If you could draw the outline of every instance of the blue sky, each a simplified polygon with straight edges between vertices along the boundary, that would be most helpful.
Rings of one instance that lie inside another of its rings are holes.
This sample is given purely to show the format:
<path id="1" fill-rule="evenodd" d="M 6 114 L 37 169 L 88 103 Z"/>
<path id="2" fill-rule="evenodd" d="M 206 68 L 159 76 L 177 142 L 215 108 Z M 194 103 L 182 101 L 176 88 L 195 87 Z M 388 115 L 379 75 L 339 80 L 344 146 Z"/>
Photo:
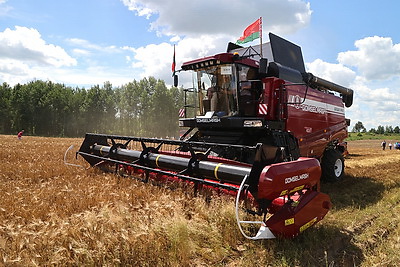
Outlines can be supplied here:
<path id="1" fill-rule="evenodd" d="M 352 125 L 361 120 L 368 129 L 380 125 L 400 125 L 400 105 L 397 100 L 400 92 L 400 35 L 398 30 L 400 1 L 345 0 L 218 0 L 86 0 L 82 1 L 72 0 L 65 1 L 43 0 L 0 0 L 0 82 L 6 82 L 12 85 L 38 79 L 64 83 L 73 86 L 88 87 L 108 81 L 117 86 L 133 80 L 151 76 L 165 80 L 167 84 L 171 83 L 171 65 L 173 45 L 176 44 L 176 58 L 178 67 L 185 61 L 225 51 L 227 42 L 237 40 L 245 28 L 259 17 L 263 17 L 263 39 L 267 42 L 267 33 L 271 31 L 301 46 L 308 71 L 321 77 L 351 88 L 355 91 L 354 105 L 347 110 L 347 115 L 352 121 Z M 182 74 L 179 81 L 184 85 L 189 83 L 190 77 Z"/>

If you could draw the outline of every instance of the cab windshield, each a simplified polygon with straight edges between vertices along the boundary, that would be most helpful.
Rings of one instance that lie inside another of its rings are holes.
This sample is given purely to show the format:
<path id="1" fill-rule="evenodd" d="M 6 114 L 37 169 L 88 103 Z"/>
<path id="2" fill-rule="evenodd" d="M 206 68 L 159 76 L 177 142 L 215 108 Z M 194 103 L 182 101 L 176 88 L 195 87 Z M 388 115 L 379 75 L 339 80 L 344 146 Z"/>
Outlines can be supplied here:
<path id="1" fill-rule="evenodd" d="M 212 110 L 217 117 L 230 116 L 235 116 L 238 112 L 238 100 L 237 96 L 238 88 L 237 76 L 234 64 L 225 64 L 223 65 L 213 66 L 199 70 L 195 74 L 195 84 L 197 92 L 199 92 L 200 114 L 203 115 Z"/>

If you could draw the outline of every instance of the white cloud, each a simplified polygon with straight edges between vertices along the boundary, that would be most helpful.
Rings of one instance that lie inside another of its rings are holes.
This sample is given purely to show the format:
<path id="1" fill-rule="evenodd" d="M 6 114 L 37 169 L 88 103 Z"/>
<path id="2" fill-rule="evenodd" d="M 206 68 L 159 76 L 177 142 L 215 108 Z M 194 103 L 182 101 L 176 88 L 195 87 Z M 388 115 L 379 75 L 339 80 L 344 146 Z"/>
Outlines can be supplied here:
<path id="1" fill-rule="evenodd" d="M 310 4 L 300 0 L 252 0 L 240 1 L 222 0 L 218 1 L 210 0 L 195 1 L 177 0 L 166 1 L 164 0 L 121 0 L 130 10 L 134 11 L 136 15 L 149 18 L 153 15 L 157 15 L 157 19 L 151 24 L 151 28 L 160 32 L 166 35 L 184 35 L 189 36 L 209 34 L 229 34 L 238 38 L 246 26 L 253 22 L 260 16 L 264 18 L 263 22 L 264 28 L 279 34 L 292 33 L 308 25 L 310 21 L 311 13 Z"/>
<path id="2" fill-rule="evenodd" d="M 352 127 L 357 121 L 361 121 L 367 129 L 375 128 L 379 125 L 392 126 L 400 125 L 400 103 L 397 99 L 400 94 L 400 44 L 393 44 L 391 38 L 387 38 L 375 36 L 355 41 L 355 45 L 358 50 L 352 51 L 342 52 L 338 54 L 338 64 L 324 62 L 323 60 L 318 59 L 306 64 L 308 71 L 320 77 L 350 88 L 354 90 L 354 99 L 352 107 L 348 108 L 346 112 L 347 116 L 352 119 Z M 350 66 L 355 68 L 350 70 Z"/>
<path id="3" fill-rule="evenodd" d="M 355 91 L 354 98 L 354 103 L 352 107 L 348 109 L 347 115 L 352 119 L 352 126 L 358 121 L 361 121 L 367 129 L 375 128 L 379 125 L 389 126 L 390 125 L 395 126 L 400 125 L 400 104 L 397 100 L 399 94 L 400 78 L 396 79 L 392 84 L 382 81 L 377 85 L 358 75 L 350 87 Z M 395 87 L 385 87 L 385 85 L 390 85 Z"/>
<path id="4" fill-rule="evenodd" d="M 65 50 L 59 46 L 48 44 L 42 38 L 40 34 L 36 29 L 16 26 L 14 31 L 9 28 L 0 33 L 0 81 L 4 81 L 12 85 L 18 83 L 25 83 L 34 79 L 49 79 L 49 73 L 58 68 L 75 66 L 78 62 L 67 54 Z"/>
<path id="5" fill-rule="evenodd" d="M 78 56 L 87 56 L 91 55 L 91 52 L 87 50 L 83 49 L 76 48 L 72 50 L 74 52 L 72 53 Z"/>
<path id="6" fill-rule="evenodd" d="M 138 16 L 143 16 L 149 19 L 154 17 L 155 21 L 151 22 L 151 30 L 155 31 L 160 35 L 171 36 L 169 43 L 153 44 L 137 48 L 124 47 L 124 49 L 133 51 L 132 67 L 140 72 L 140 78 L 150 76 L 162 79 L 168 83 L 172 82 L 171 73 L 171 66 L 173 50 L 171 43 L 176 43 L 176 52 L 177 70 L 184 61 L 224 52 L 229 41 L 234 41 L 241 36 L 245 27 L 261 16 L 264 18 L 263 23 L 265 32 L 272 31 L 278 34 L 291 33 L 309 24 L 312 11 L 309 3 L 299 0 L 254 0 L 232 1 L 224 0 L 218 1 L 208 0 L 196 1 L 174 0 L 170 1 L 158 0 L 122 0 L 120 1 Z M 190 85 L 190 76 L 180 73 L 180 84 Z"/>
<path id="7" fill-rule="evenodd" d="M 94 44 L 90 42 L 87 40 L 76 38 L 71 38 L 66 40 L 69 45 L 74 46 L 80 47 L 80 50 L 93 51 L 109 53 L 117 53 L 121 51 L 121 49 L 116 47 L 117 46 L 103 46 L 96 44 Z"/>
<path id="8" fill-rule="evenodd" d="M 172 84 L 172 71 L 171 67 L 173 54 L 173 45 L 165 42 L 157 45 L 153 44 L 137 48 L 126 47 L 123 49 L 132 51 L 134 53 L 132 67 L 138 70 L 141 78 L 151 76 L 164 80 L 168 84 Z M 205 35 L 193 38 L 188 37 L 183 39 L 174 39 L 179 40 L 176 44 L 176 70 L 179 70 L 182 63 L 193 59 L 215 54 L 221 52 L 218 48 L 227 44 L 227 40 L 225 36 L 212 36 Z M 180 75 L 180 84 L 190 85 L 190 75 L 186 75 L 182 72 Z"/>
<path id="9" fill-rule="evenodd" d="M 169 43 L 150 44 L 142 47 L 126 47 L 104 46 L 79 38 L 70 38 L 65 40 L 71 54 L 69 55 L 62 47 L 47 43 L 36 29 L 16 26 L 15 30 L 7 29 L 0 34 L 0 58 L 6 58 L 14 60 L 14 68 L 0 68 L 3 74 L 0 78 L 19 67 L 19 77 L 24 79 L 43 78 L 52 79 L 69 83 L 75 82 L 86 84 L 87 80 L 80 74 L 94 75 L 93 79 L 97 81 L 98 73 L 103 74 L 102 80 L 111 80 L 111 76 L 122 78 L 112 73 L 129 73 L 130 80 L 151 76 L 162 79 L 168 83 L 172 82 L 171 73 L 171 67 L 173 47 L 172 43 L 176 43 L 176 52 L 177 70 L 184 61 L 225 51 L 228 41 L 235 41 L 242 33 L 244 28 L 260 16 L 264 17 L 264 29 L 273 30 L 277 33 L 293 32 L 309 23 L 311 12 L 309 3 L 299 0 L 267 0 L 263 1 L 253 0 L 229 1 L 225 0 L 217 1 L 208 0 L 194 1 L 175 0 L 171 1 L 151 0 L 121 0 L 123 4 L 133 11 L 136 15 L 154 19 L 150 28 L 160 34 L 170 36 Z M 88 69 L 92 66 L 102 67 L 104 63 L 113 58 L 113 64 L 118 65 L 116 56 L 122 58 L 125 64 L 130 64 L 131 69 L 121 65 L 117 70 L 109 66 L 96 71 Z M 190 80 L 183 73 L 179 75 L 181 83 L 189 84 Z M 64 73 L 65 77 L 61 79 L 60 73 Z M 285 13 L 284 18 L 277 13 Z"/>
<path id="10" fill-rule="evenodd" d="M 41 36 L 38 30 L 30 28 L 16 26 L 15 30 L 7 29 L 0 33 L 0 82 L 6 82 L 12 85 L 19 83 L 25 83 L 35 79 L 48 80 L 79 86 L 89 86 L 109 81 L 117 86 L 131 81 L 133 76 L 132 69 L 125 67 L 117 69 L 103 62 L 102 59 L 112 59 L 117 60 L 116 54 L 126 63 L 126 58 L 123 54 L 124 49 L 113 46 L 103 46 L 92 43 L 86 40 L 74 38 L 67 39 L 66 43 L 71 46 L 71 54 L 80 59 L 79 62 L 68 54 L 62 47 L 47 43 Z"/>
<path id="11" fill-rule="evenodd" d="M 45 65 L 57 67 L 66 66 L 73 66 L 77 64 L 76 60 L 67 54 L 63 48 L 52 44 L 46 44 L 45 40 L 43 40 L 40 34 L 36 29 L 16 26 L 14 31 L 9 28 L 0 33 L 0 58 L 4 58 L 18 60 L 30 65 Z"/>
<path id="12" fill-rule="evenodd" d="M 357 67 L 361 74 L 368 80 L 381 79 L 387 79 L 396 76 L 400 76 L 400 44 L 393 44 L 392 39 L 385 37 L 374 36 L 355 41 L 355 47 L 359 50 L 355 51 L 340 52 L 338 56 L 338 61 L 345 65 Z"/>
<path id="13" fill-rule="evenodd" d="M 325 62 L 320 59 L 317 59 L 310 63 L 306 63 L 306 67 L 308 72 L 310 72 L 316 76 L 336 83 L 343 86 L 349 86 L 353 82 L 356 77 L 356 73 L 352 70 L 346 67 L 341 64 L 334 64 Z"/>
<path id="14" fill-rule="evenodd" d="M 129 0 L 121 0 L 125 6 L 127 6 L 129 10 L 134 11 L 135 11 L 138 16 L 145 16 L 148 18 L 153 14 L 157 12 L 151 9 L 145 6 L 146 5 L 140 2 L 141 1 Z"/>
<path id="15" fill-rule="evenodd" d="M 182 39 L 178 36 L 173 36 L 170 40 L 171 43 L 175 43 L 180 41 Z"/>
<path id="16" fill-rule="evenodd" d="M 46 79 L 45 71 L 44 73 L 36 68 L 33 68 L 29 65 L 19 60 L 9 59 L 2 59 L 0 62 L 0 81 L 2 82 L 4 81 L 11 85 L 18 83 L 25 83 L 30 81 L 34 79 Z"/>
<path id="17" fill-rule="evenodd" d="M 356 51 L 349 51 L 338 53 L 338 61 L 343 65 L 355 67 L 357 71 L 357 76 L 351 85 L 355 92 L 354 106 L 349 109 L 349 115 L 353 117 L 353 122 L 362 121 L 368 130 L 370 128 L 375 128 L 379 125 L 390 125 L 395 126 L 400 125 L 400 104 L 397 99 L 400 94 L 400 44 L 393 44 L 392 39 L 385 37 L 373 36 L 355 41 Z"/>
<path id="18" fill-rule="evenodd" d="M 29 67 L 28 65 L 16 60 L 9 59 L 5 59 L 1 61 L 0 66 L 0 73 L 12 73 L 13 75 L 20 76 L 24 76 L 28 74 L 29 72 Z"/>

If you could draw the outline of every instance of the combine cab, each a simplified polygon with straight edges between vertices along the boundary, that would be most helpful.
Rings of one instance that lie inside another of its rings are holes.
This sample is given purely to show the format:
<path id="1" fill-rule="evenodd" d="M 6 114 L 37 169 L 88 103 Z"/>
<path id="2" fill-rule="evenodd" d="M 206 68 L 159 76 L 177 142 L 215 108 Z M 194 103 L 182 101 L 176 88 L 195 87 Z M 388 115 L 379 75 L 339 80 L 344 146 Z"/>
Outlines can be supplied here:
<path id="1" fill-rule="evenodd" d="M 353 91 L 305 72 L 304 64 L 300 47 L 270 33 L 270 42 L 261 46 L 244 48 L 231 43 L 228 52 L 184 63 L 181 71 L 192 71 L 194 75 L 194 91 L 198 100 L 195 118 L 180 118 L 179 125 L 187 130 L 179 140 L 173 140 L 92 134 L 87 134 L 78 152 L 90 165 L 121 174 L 138 177 L 144 181 L 185 181 L 196 189 L 213 188 L 220 193 L 236 195 L 236 213 L 239 229 L 246 238 L 257 239 L 280 237 L 292 238 L 322 219 L 331 207 L 330 197 L 319 190 L 320 178 L 330 181 L 338 181 L 343 177 L 344 165 L 343 155 L 347 152 L 345 141 L 349 122 L 344 116 L 344 106 L 350 107 L 353 99 Z M 259 220 L 246 220 L 241 217 L 243 208 L 252 216 L 258 216 Z M 246 224 L 260 224 L 259 232 L 252 235 Z M 260 54 L 261 49 L 266 57 Z"/>

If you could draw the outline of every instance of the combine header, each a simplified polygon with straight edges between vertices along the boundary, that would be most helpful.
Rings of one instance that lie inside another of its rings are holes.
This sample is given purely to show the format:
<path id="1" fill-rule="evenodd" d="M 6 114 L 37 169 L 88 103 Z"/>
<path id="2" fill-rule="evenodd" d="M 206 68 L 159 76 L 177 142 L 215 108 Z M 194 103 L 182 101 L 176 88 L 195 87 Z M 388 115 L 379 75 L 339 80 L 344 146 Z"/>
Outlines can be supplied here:
<path id="1" fill-rule="evenodd" d="M 183 63 L 181 71 L 193 70 L 195 83 L 192 90 L 198 100 L 195 118 L 181 118 L 179 125 L 188 129 L 179 140 L 174 140 L 93 134 L 87 134 L 78 152 L 90 165 L 126 176 L 137 177 L 145 182 L 152 181 L 168 182 L 185 181 L 196 189 L 213 188 L 219 193 L 236 195 L 236 213 L 239 229 L 247 239 L 260 239 L 280 237 L 293 238 L 322 219 L 331 207 L 330 197 L 320 191 L 320 178 L 330 181 L 338 181 L 343 177 L 344 163 L 343 156 L 347 151 L 345 141 L 349 122 L 344 116 L 344 108 L 352 105 L 353 91 L 305 72 L 301 51 L 300 47 L 270 33 L 270 42 L 263 45 L 264 57 L 259 52 L 259 46 L 245 48 L 229 43 L 228 52 Z M 255 220 L 243 220 L 243 209 L 252 217 L 260 217 Z M 258 224 L 259 231 L 250 235 L 253 224 Z M 175 75 L 176 86 L 179 79 Z"/>

